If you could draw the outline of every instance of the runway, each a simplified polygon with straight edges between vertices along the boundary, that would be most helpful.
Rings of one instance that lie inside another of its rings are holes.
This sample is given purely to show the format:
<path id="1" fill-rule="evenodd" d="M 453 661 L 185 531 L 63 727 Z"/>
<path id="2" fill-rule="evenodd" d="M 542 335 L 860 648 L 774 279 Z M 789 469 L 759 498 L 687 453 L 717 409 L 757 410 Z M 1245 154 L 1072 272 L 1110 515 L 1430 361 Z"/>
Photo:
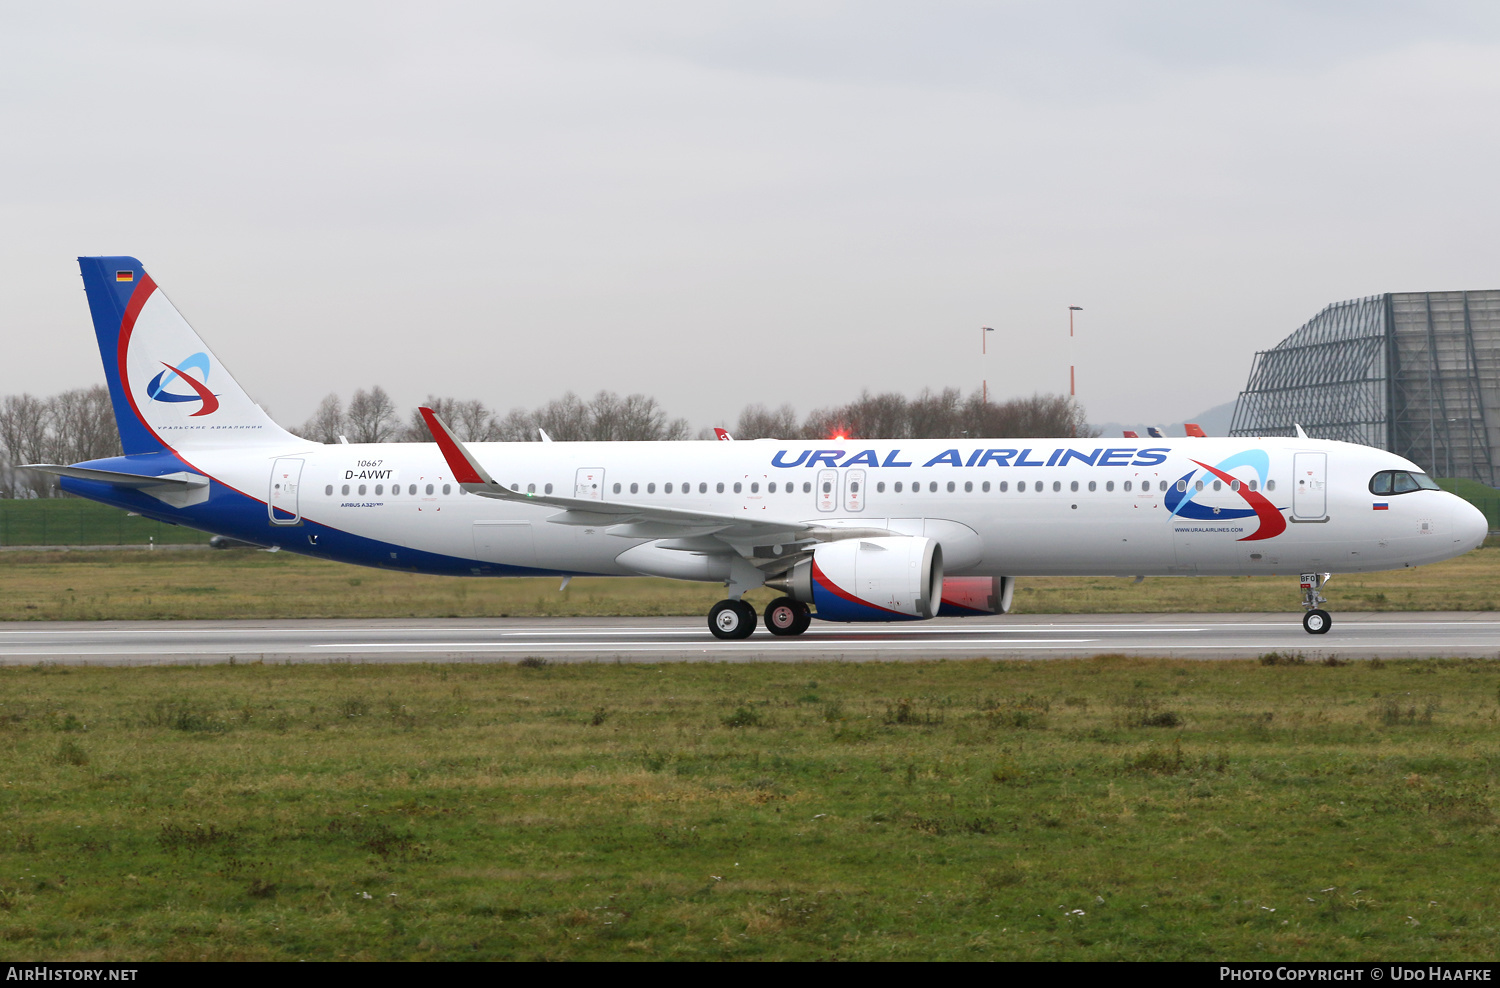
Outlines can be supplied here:
<path id="1" fill-rule="evenodd" d="M 711 637 L 702 618 L 628 618 L 344 620 L 0 623 L 0 665 L 60 664 L 135 665 L 240 662 L 515 662 L 532 655 L 557 662 L 903 661 L 972 658 L 1013 659 L 1070 658 L 1109 654 L 1205 659 L 1253 658 L 1272 651 L 1302 654 L 1311 661 L 1331 655 L 1352 659 L 1416 657 L 1500 657 L 1500 612 L 1336 614 L 1330 633 L 1315 637 L 1302 631 L 1299 614 L 1025 615 L 893 625 L 819 624 L 799 638 L 775 638 L 760 628 L 748 641 L 724 642 Z"/>

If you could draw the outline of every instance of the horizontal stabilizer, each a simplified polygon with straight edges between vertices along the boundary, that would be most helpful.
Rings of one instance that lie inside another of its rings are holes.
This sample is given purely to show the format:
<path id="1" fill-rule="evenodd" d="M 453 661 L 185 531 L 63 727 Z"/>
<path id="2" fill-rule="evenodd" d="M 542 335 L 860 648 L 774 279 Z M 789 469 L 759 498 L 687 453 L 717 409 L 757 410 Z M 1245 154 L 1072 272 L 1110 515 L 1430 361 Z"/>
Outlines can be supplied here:
<path id="1" fill-rule="evenodd" d="M 206 501 L 209 496 L 209 477 L 184 471 L 152 476 L 82 467 L 48 464 L 25 464 L 19 468 L 81 480 L 107 484 L 115 487 L 138 490 L 174 507 L 186 507 Z"/>

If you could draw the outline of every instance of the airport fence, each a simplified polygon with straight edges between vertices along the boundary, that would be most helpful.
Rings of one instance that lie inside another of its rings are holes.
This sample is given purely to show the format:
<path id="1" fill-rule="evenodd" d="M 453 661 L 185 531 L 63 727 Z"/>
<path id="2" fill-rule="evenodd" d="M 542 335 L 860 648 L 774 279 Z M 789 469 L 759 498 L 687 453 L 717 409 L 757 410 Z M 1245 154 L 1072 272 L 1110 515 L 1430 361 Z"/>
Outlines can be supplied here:
<path id="1" fill-rule="evenodd" d="M 0 499 L 0 546 L 148 545 L 206 544 L 210 536 L 202 532 L 130 514 L 122 510 L 82 499 L 69 497 L 42 499 Z"/>

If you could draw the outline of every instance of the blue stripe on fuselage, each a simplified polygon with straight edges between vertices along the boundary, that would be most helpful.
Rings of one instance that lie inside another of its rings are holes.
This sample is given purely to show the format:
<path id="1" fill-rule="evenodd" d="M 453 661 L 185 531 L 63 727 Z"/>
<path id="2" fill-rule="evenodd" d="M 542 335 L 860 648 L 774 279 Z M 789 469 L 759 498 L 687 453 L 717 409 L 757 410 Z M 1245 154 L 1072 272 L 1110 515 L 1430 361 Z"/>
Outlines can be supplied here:
<path id="1" fill-rule="evenodd" d="M 142 492 L 105 483 L 60 477 L 60 487 L 69 493 L 134 512 L 148 518 L 312 557 L 366 566 L 443 575 L 468 576 L 543 576 L 590 575 L 559 570 L 499 564 L 426 551 L 354 534 L 306 518 L 297 526 L 271 526 L 265 503 L 231 489 L 210 478 L 210 497 L 202 503 L 178 509 Z M 153 476 L 185 469 L 181 461 L 167 453 L 89 461 L 78 466 Z M 309 535 L 318 537 L 316 546 L 308 542 Z"/>

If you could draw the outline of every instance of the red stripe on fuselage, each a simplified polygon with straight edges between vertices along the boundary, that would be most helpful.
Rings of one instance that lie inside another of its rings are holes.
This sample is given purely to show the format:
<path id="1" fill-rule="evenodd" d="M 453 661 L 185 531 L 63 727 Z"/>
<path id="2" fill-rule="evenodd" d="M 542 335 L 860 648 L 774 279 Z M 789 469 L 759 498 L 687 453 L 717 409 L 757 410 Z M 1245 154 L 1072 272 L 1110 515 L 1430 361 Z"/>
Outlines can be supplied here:
<path id="1" fill-rule="evenodd" d="M 1243 483 L 1237 492 L 1252 508 L 1261 522 L 1261 527 L 1255 532 L 1237 541 L 1254 541 L 1268 539 L 1279 535 L 1286 530 L 1287 523 L 1280 511 L 1258 492 L 1250 490 Z M 1231 484 L 1237 479 L 1227 473 L 1196 460 L 1191 460 L 1196 464 L 1211 473 L 1220 480 Z"/>
<path id="2" fill-rule="evenodd" d="M 147 273 L 142 270 L 140 280 L 132 294 L 122 319 L 117 341 L 117 370 L 123 391 L 133 412 L 144 428 L 153 435 L 157 435 L 142 415 L 135 399 L 127 370 L 127 351 L 134 327 L 139 315 L 152 293 L 156 292 L 157 286 Z"/>

